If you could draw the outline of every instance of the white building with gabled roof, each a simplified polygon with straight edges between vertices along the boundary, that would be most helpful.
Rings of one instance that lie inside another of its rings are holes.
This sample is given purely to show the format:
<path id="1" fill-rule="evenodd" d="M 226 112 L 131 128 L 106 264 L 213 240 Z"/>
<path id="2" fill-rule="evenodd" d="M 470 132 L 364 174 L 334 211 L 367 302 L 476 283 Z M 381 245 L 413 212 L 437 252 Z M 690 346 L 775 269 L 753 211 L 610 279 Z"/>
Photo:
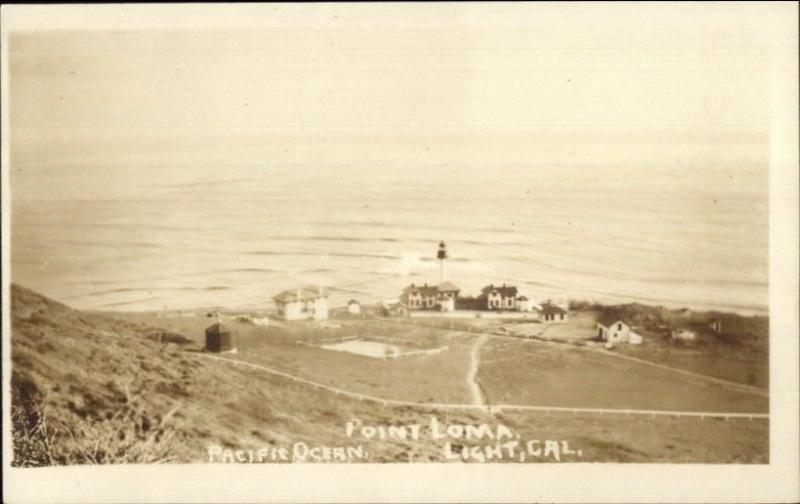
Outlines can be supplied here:
<path id="1" fill-rule="evenodd" d="M 323 291 L 321 287 L 315 289 L 306 287 L 286 290 L 273 297 L 279 317 L 287 321 L 294 320 L 326 320 L 328 317 L 328 311 L 327 296 Z"/>
<path id="2" fill-rule="evenodd" d="M 642 336 L 633 331 L 630 325 L 620 318 L 612 315 L 603 315 L 597 322 L 598 336 L 610 346 L 612 346 L 617 343 L 626 343 L 634 345 L 641 344 L 643 340 Z"/>

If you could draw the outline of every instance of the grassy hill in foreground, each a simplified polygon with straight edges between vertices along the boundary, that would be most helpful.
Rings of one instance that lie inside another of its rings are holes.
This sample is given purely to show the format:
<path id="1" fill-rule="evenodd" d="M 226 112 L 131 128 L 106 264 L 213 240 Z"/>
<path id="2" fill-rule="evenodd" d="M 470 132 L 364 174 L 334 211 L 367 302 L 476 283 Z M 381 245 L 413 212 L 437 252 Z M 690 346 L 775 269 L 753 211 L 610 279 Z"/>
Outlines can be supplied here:
<path id="1" fill-rule="evenodd" d="M 202 358 L 197 344 L 179 334 L 102 315 L 82 313 L 18 286 L 12 286 L 12 410 L 15 466 L 106 463 L 206 462 L 208 445 L 247 449 L 290 446 L 299 441 L 311 446 L 355 446 L 363 441 L 345 436 L 344 428 L 347 421 L 358 418 L 365 424 L 399 425 L 428 424 L 433 415 L 443 422 L 475 425 L 485 422 L 493 427 L 502 422 L 525 440 L 567 440 L 572 448 L 582 450 L 581 458 L 566 458 L 571 461 L 726 462 L 764 463 L 768 460 L 768 423 L 761 421 L 678 420 L 666 418 L 578 415 L 447 413 L 407 407 L 383 407 L 341 397 L 243 367 Z M 419 440 L 379 440 L 366 443 L 367 462 L 443 461 L 443 441 L 424 437 Z M 478 442 L 457 442 L 467 446 Z M 550 461 L 544 457 L 530 461 Z"/>
<path id="2" fill-rule="evenodd" d="M 342 434 L 345 422 L 353 418 L 379 423 L 409 416 L 401 411 L 373 412 L 374 406 L 339 398 L 246 369 L 202 359 L 181 336 L 104 317 L 81 313 L 20 287 L 12 285 L 12 389 L 15 459 L 17 466 L 92 463 L 204 462 L 208 443 L 232 448 L 289 445 L 295 442 L 338 446 L 348 439 Z M 407 460 L 407 450 L 422 459 L 438 457 L 432 447 L 375 443 L 371 450 L 381 460 Z"/>

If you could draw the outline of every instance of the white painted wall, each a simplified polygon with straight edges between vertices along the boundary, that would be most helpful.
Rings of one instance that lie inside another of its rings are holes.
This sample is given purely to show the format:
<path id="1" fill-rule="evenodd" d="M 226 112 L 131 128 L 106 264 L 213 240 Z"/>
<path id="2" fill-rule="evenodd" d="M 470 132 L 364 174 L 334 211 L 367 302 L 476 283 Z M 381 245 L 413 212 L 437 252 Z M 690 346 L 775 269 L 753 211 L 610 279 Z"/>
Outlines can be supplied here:
<path id="1" fill-rule="evenodd" d="M 498 292 L 492 292 L 487 295 L 487 309 L 492 310 L 498 310 L 502 309 L 509 310 L 514 310 L 516 306 L 515 298 L 511 297 L 507 298 L 503 298 Z"/>
<path id="2" fill-rule="evenodd" d="M 441 311 L 446 312 L 451 312 L 455 310 L 455 301 L 453 297 L 445 297 L 439 301 L 441 307 Z"/>
<path id="3" fill-rule="evenodd" d="M 609 327 L 606 327 L 601 324 L 598 324 L 599 331 L 602 331 L 601 336 L 603 340 L 611 343 L 628 342 L 630 338 L 631 329 L 625 322 L 617 321 Z"/>
<path id="4" fill-rule="evenodd" d="M 311 312 L 314 319 L 317 320 L 324 320 L 328 319 L 328 305 L 326 297 L 319 297 L 314 300 L 309 302 L 309 305 L 307 305 L 307 309 Z"/>
<path id="5" fill-rule="evenodd" d="M 324 320 L 328 318 L 328 311 L 327 298 L 320 297 L 312 300 L 302 301 L 294 301 L 286 303 L 277 303 L 278 315 L 285 320 L 303 320 L 307 319 Z"/>
<path id="6" fill-rule="evenodd" d="M 696 332 L 686 329 L 673 330 L 670 336 L 674 339 L 682 340 L 687 341 L 692 341 L 696 339 Z"/>

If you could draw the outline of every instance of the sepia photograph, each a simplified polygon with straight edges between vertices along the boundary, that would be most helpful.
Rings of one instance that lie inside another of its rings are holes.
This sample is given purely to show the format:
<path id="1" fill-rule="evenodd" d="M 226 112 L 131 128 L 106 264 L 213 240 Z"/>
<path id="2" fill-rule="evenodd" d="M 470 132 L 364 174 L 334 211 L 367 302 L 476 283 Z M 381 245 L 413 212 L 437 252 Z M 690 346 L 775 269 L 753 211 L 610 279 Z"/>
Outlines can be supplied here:
<path id="1" fill-rule="evenodd" d="M 517 477 L 568 467 L 573 479 L 601 468 L 623 483 L 638 466 L 690 472 L 712 467 L 754 477 L 797 455 L 797 380 L 797 5 L 790 3 L 412 3 L 111 6 L 3 6 L 3 396 L 5 465 L 22 479 L 40 482 L 49 469 L 140 471 L 160 471 L 165 486 L 183 470 L 236 471 L 312 470 L 321 476 L 344 465 L 354 479 L 384 468 L 418 475 L 440 467 L 484 467 Z M 558 500 L 563 493 L 504 494 L 506 500 Z M 299 487 L 289 500 L 326 500 Z M 593 502 L 619 499 L 612 493 L 584 496 Z M 64 497 L 39 493 L 30 502 Z"/>

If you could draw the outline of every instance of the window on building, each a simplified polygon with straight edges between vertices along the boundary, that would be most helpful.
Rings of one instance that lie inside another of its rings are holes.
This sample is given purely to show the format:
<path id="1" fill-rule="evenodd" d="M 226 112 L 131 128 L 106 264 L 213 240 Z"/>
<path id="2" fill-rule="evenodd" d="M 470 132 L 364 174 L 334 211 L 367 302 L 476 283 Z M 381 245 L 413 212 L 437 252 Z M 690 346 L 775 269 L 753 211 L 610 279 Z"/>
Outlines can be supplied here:
<path id="1" fill-rule="evenodd" d="M 622 323 L 618 323 L 618 330 L 622 330 Z"/>

